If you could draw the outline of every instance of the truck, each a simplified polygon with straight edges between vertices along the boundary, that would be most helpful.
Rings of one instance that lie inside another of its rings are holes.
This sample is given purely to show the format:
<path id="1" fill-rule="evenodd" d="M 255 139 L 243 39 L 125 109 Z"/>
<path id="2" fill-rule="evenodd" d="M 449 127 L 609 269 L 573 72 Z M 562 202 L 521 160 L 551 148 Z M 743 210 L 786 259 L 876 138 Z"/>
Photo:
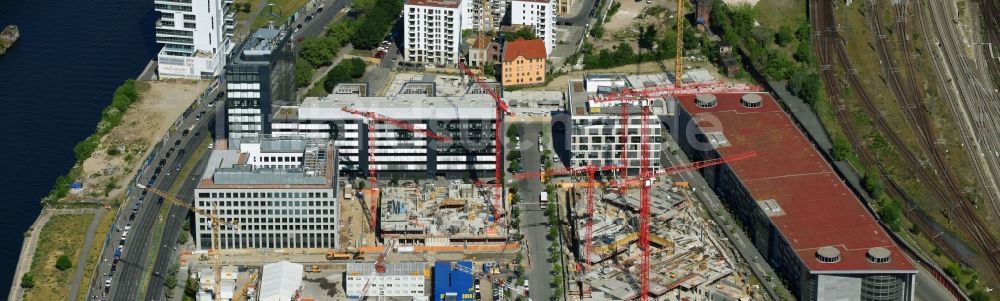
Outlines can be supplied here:
<path id="1" fill-rule="evenodd" d="M 540 207 L 541 209 L 545 209 L 547 207 L 548 203 L 548 194 L 546 191 L 542 191 L 541 193 L 540 191 L 540 197 L 539 201 Z"/>
<path id="2" fill-rule="evenodd" d="M 359 253 L 354 250 L 342 250 L 332 249 L 327 251 L 326 258 L 328 260 L 351 260 L 359 258 Z"/>

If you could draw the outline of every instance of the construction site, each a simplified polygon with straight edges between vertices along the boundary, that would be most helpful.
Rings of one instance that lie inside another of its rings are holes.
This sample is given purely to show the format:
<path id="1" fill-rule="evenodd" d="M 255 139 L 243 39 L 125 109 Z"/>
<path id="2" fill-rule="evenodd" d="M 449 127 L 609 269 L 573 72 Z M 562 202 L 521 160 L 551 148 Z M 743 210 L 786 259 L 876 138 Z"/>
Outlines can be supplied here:
<path id="1" fill-rule="evenodd" d="M 737 268 L 733 254 L 716 232 L 718 228 L 699 207 L 696 200 L 689 199 L 687 182 L 672 183 L 659 183 L 650 188 L 650 203 L 651 221 L 649 239 L 651 253 L 650 260 L 650 282 L 649 293 L 655 296 L 672 296 L 698 299 L 697 296 L 722 297 L 726 300 L 748 300 L 746 272 Z M 571 209 L 577 212 L 574 225 L 576 237 L 579 242 L 592 241 L 589 257 L 585 258 L 591 264 L 573 278 L 579 283 L 579 288 L 571 288 L 569 294 L 579 296 L 584 300 L 628 300 L 638 297 L 640 287 L 635 275 L 639 273 L 640 258 L 638 217 L 640 206 L 639 191 L 630 192 L 624 195 L 618 190 L 607 190 L 600 198 L 600 203 L 593 206 L 592 233 L 587 237 L 586 203 L 577 201 Z M 583 201 L 587 196 L 577 188 L 574 199 Z"/>

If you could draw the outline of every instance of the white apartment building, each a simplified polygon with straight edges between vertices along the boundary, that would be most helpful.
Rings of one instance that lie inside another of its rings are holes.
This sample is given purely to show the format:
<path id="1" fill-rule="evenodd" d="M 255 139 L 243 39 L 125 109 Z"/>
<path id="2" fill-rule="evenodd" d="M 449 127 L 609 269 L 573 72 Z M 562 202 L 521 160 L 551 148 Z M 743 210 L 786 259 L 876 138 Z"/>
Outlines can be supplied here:
<path id="1" fill-rule="evenodd" d="M 203 176 L 195 190 L 195 205 L 198 209 L 217 212 L 220 218 L 230 223 L 221 227 L 221 249 L 248 249 L 265 248 L 274 249 L 297 248 L 336 248 L 338 215 L 336 151 L 328 141 L 304 139 L 300 137 L 273 137 L 262 135 L 257 137 L 245 137 L 230 149 L 216 149 L 212 151 Z M 207 217 L 196 214 L 195 242 L 199 249 L 211 249 L 211 220 Z"/>
<path id="2" fill-rule="evenodd" d="M 388 262 L 384 263 L 385 270 L 376 274 L 374 262 L 360 262 L 358 263 L 348 263 L 345 283 L 347 298 L 353 300 L 365 297 L 396 297 L 411 298 L 416 301 L 429 300 L 426 290 L 426 278 L 427 274 L 426 263 L 422 262 Z M 364 290 L 367 284 L 367 291 Z"/>
<path id="3" fill-rule="evenodd" d="M 404 24 L 403 48 L 405 61 L 427 64 L 442 65 L 453 65 L 458 63 L 460 59 L 459 47 L 462 34 L 462 13 L 468 0 L 405 0 L 403 12 Z"/>
<path id="4" fill-rule="evenodd" d="M 492 23 L 493 27 L 488 30 L 494 30 L 500 25 L 501 21 L 506 14 L 506 8 L 509 0 L 463 0 L 461 5 L 462 7 L 462 23 L 461 28 L 464 30 L 471 29 L 479 32 L 483 18 L 483 10 L 482 10 L 485 1 L 489 12 L 492 16 Z"/>
<path id="5" fill-rule="evenodd" d="M 666 102 L 662 99 L 655 99 L 641 102 L 633 102 L 628 105 L 627 123 L 623 126 L 622 106 L 618 104 L 594 102 L 591 98 L 599 94 L 591 91 L 607 91 L 620 87 L 613 84 L 628 82 L 623 79 L 619 81 L 607 76 L 593 76 L 595 80 L 586 79 L 569 81 L 568 100 L 568 111 L 572 121 L 567 130 L 567 137 L 571 150 L 571 166 L 577 167 L 589 165 L 604 166 L 621 166 L 626 164 L 626 154 L 629 174 L 634 175 L 639 172 L 641 161 L 641 143 L 643 136 L 643 128 L 639 105 L 649 105 L 653 113 L 647 117 L 646 128 L 648 147 L 649 169 L 656 170 L 661 168 L 662 143 L 665 132 L 658 116 L 667 111 Z M 628 141 L 622 141 L 622 133 L 627 130 Z"/>
<path id="6" fill-rule="evenodd" d="M 428 95 L 426 90 L 416 89 L 418 94 L 399 94 L 392 96 L 363 96 L 356 94 L 337 94 L 341 86 L 337 86 L 334 93 L 324 97 L 307 97 L 300 106 L 280 108 L 272 120 L 272 135 L 290 135 L 316 139 L 333 139 L 341 157 L 340 166 L 342 171 L 366 174 L 372 168 L 380 174 L 387 172 L 403 173 L 424 176 L 446 176 L 458 174 L 475 177 L 491 177 L 495 168 L 495 102 L 488 94 L 466 93 L 460 96 L 442 96 Z M 369 139 L 369 129 L 373 124 L 365 117 L 346 112 L 341 108 L 348 108 L 364 112 L 372 112 L 413 124 L 415 128 L 429 130 L 441 136 L 449 137 L 451 141 L 437 141 L 422 133 L 413 133 L 386 122 L 377 122 L 374 126 L 374 146 Z M 373 149 L 375 160 L 371 162 L 368 156 L 369 149 Z M 403 85 L 401 91 L 409 91 L 408 85 Z"/>
<path id="7" fill-rule="evenodd" d="M 232 0 L 154 0 L 154 6 L 160 17 L 156 22 L 156 42 L 164 45 L 157 56 L 159 74 L 161 78 L 208 78 L 220 75 L 231 47 L 230 39 L 235 31 L 235 12 Z"/>
<path id="8" fill-rule="evenodd" d="M 555 10 L 556 4 L 555 0 L 511 0 L 511 25 L 524 25 L 531 26 L 534 30 L 536 36 L 544 40 L 547 56 L 551 55 L 556 43 L 556 35 L 555 31 L 556 17 Z"/>

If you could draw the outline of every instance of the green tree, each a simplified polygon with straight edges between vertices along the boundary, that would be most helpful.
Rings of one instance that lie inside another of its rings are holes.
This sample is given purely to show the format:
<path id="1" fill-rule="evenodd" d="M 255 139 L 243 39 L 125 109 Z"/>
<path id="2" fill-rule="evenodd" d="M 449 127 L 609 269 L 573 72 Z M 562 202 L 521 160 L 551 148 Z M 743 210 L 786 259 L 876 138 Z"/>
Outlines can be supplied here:
<path id="1" fill-rule="evenodd" d="M 26 289 L 30 289 L 34 287 L 35 285 L 33 274 L 29 272 L 30 273 L 25 273 L 22 277 L 20 286 Z"/>
<path id="2" fill-rule="evenodd" d="M 766 53 L 766 61 L 764 69 L 764 73 L 769 79 L 776 80 L 782 80 L 787 79 L 790 72 L 794 66 L 792 61 L 783 52 L 771 51 Z"/>
<path id="3" fill-rule="evenodd" d="M 326 40 L 322 38 L 308 38 L 302 43 L 302 47 L 300 51 L 299 57 L 303 59 L 311 65 L 311 66 L 316 67 L 329 64 L 334 55 L 333 49 L 330 48 Z"/>
<path id="4" fill-rule="evenodd" d="M 646 27 L 640 27 L 640 36 L 638 42 L 638 47 L 644 49 L 652 49 L 657 35 L 657 31 L 654 25 L 652 23 Z"/>
<path id="5" fill-rule="evenodd" d="M 68 255 L 62 255 L 57 258 L 57 261 L 55 267 L 58 269 L 64 271 L 72 267 L 72 262 Z"/>
<path id="6" fill-rule="evenodd" d="M 812 52 L 811 45 L 807 40 L 802 40 L 798 45 L 794 53 L 793 54 L 793 58 L 798 62 L 805 64 L 812 64 L 814 61 L 814 57 Z"/>
<path id="7" fill-rule="evenodd" d="M 840 161 L 847 160 L 850 156 L 853 151 L 851 145 L 846 138 L 842 137 L 836 137 L 833 142 L 833 146 L 832 155 L 835 159 Z"/>
<path id="8" fill-rule="evenodd" d="M 781 46 L 785 46 L 795 40 L 795 33 L 791 27 L 785 26 L 783 24 L 775 34 L 774 42 Z"/>
<path id="9" fill-rule="evenodd" d="M 883 194 L 882 186 L 881 185 L 878 172 L 872 169 L 865 172 L 863 176 L 863 187 L 873 198 L 877 198 Z"/>
<path id="10" fill-rule="evenodd" d="M 989 295 L 983 290 L 982 291 L 981 289 L 974 292 L 970 295 L 970 299 L 973 301 L 988 301 L 991 299 Z"/>
<path id="11" fill-rule="evenodd" d="M 366 63 L 361 59 L 356 57 L 346 60 L 347 63 L 350 68 L 350 78 L 357 79 L 363 77 L 365 73 L 366 69 Z"/>
<path id="12" fill-rule="evenodd" d="M 902 218 L 902 211 L 898 202 L 890 198 L 886 197 L 881 201 L 881 207 L 877 212 L 880 218 L 894 231 L 900 231 L 901 216 Z"/>
<path id="13" fill-rule="evenodd" d="M 538 39 L 531 27 L 522 27 L 517 30 L 508 34 L 506 38 L 511 41 L 519 39 L 524 39 L 529 40 Z"/>
<path id="14" fill-rule="evenodd" d="M 298 87 L 304 87 L 308 85 L 315 71 L 315 69 L 311 66 L 309 62 L 304 59 L 300 56 L 295 59 L 295 73 L 296 83 Z"/>
<path id="15" fill-rule="evenodd" d="M 818 100 L 820 92 L 820 80 L 818 74 L 815 73 L 804 68 L 801 68 L 791 75 L 788 86 L 788 91 L 801 98 L 808 103 L 812 105 Z"/>

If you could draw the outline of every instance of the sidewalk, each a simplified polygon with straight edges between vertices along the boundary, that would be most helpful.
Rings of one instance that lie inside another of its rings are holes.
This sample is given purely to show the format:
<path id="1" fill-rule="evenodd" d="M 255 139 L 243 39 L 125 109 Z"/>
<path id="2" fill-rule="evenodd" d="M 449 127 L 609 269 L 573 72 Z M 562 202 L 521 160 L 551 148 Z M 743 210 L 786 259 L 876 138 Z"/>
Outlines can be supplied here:
<path id="1" fill-rule="evenodd" d="M 37 239 L 40 235 L 41 230 L 55 211 L 50 209 L 43 209 L 43 210 L 31 227 L 23 243 L 17 266 L 14 275 L 9 295 L 7 300 L 17 301 L 21 300 L 24 292 L 20 285 L 22 276 L 27 273 L 30 268 L 32 260 L 37 244 Z"/>
<path id="2" fill-rule="evenodd" d="M 83 248 L 77 261 L 72 282 L 67 300 L 72 301 L 76 300 L 79 292 L 80 285 L 89 257 L 89 253 L 92 247 L 96 230 L 107 210 L 98 210 L 95 214 L 94 218 L 88 227 L 84 242 Z M 94 267 L 94 273 L 98 270 L 97 266 Z M 101 264 L 98 261 L 96 265 Z M 89 280 L 91 277 L 87 276 Z"/>
<path id="3" fill-rule="evenodd" d="M 315 71 L 310 81 L 309 85 L 303 88 L 299 88 L 296 94 L 296 99 L 302 99 L 306 93 L 312 89 L 329 71 L 331 69 L 343 59 L 349 52 L 353 50 L 353 46 L 349 44 L 341 48 L 334 58 L 332 64 L 320 68 Z"/>

